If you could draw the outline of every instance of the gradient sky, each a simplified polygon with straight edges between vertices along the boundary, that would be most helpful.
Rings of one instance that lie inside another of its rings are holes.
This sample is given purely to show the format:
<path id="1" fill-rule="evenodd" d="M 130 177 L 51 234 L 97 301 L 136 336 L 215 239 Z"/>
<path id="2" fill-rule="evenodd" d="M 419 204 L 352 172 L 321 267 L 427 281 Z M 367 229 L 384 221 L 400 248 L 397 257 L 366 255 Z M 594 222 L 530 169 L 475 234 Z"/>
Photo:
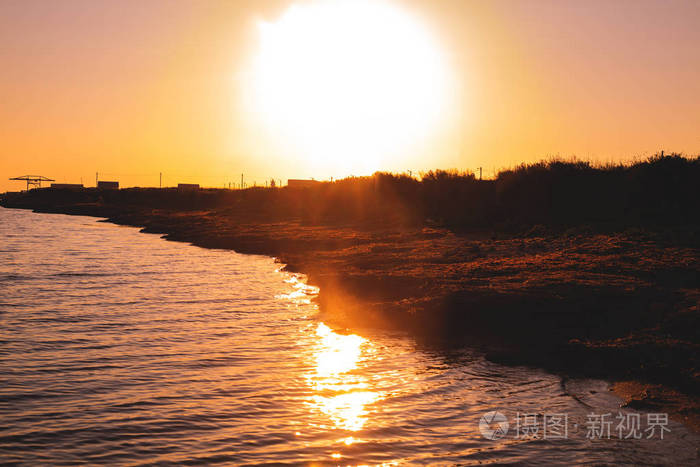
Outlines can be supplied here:
<path id="1" fill-rule="evenodd" d="M 102 179 L 118 179 L 123 185 L 158 186 L 158 173 L 163 171 L 165 183 L 194 182 L 213 187 L 237 181 L 244 171 L 249 182 L 271 178 L 341 177 L 349 174 L 319 169 L 302 156 L 274 145 L 269 136 L 250 125 L 250 116 L 241 109 L 239 77 L 257 42 L 256 22 L 278 18 L 293 1 L 187 1 L 3 0 L 0 5 L 0 191 L 15 190 L 23 186 L 6 178 L 30 173 L 49 176 L 63 182 L 93 184 L 96 170 Z M 483 165 L 486 175 L 499 168 L 556 155 L 607 162 L 649 155 L 661 150 L 700 154 L 700 1 L 516 1 L 393 1 L 417 15 L 439 42 L 457 84 L 451 104 L 451 121 L 428 141 L 381 165 L 380 169 L 396 171 L 442 168 L 474 169 Z"/>

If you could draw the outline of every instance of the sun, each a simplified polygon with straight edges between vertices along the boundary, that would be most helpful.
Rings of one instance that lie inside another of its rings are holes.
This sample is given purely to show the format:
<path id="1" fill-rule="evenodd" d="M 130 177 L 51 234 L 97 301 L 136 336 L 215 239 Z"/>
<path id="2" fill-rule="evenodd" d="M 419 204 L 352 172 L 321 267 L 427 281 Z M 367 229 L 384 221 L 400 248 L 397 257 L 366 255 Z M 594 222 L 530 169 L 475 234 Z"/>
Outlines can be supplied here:
<path id="1" fill-rule="evenodd" d="M 300 157 L 299 163 L 310 173 L 364 174 L 395 165 L 412 146 L 424 140 L 440 125 L 448 94 L 448 72 L 441 49 L 427 28 L 413 15 L 393 3 L 377 0 L 321 0 L 292 5 L 276 21 L 259 23 L 259 43 L 251 65 L 247 99 L 250 113 L 278 144 L 281 151 Z"/>

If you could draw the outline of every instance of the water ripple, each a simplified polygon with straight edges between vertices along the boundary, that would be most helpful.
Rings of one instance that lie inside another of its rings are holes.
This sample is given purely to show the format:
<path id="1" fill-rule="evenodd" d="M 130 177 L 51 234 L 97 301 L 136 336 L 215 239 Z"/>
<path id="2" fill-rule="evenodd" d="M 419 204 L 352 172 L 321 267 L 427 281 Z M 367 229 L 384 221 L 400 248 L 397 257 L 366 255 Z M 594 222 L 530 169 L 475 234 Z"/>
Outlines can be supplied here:
<path id="1" fill-rule="evenodd" d="M 573 422 L 583 423 L 589 410 L 616 411 L 618 402 L 600 381 L 574 381 L 564 388 L 560 378 L 537 369 L 496 365 L 473 350 L 421 350 L 407 337 L 367 330 L 360 336 L 336 332 L 313 318 L 318 313 L 311 299 L 318 290 L 305 284 L 302 275 L 282 273 L 271 258 L 204 249 L 162 240 L 157 236 L 84 218 L 1 209 L 0 214 L 0 397 L 0 458 L 3 463 L 68 465 L 117 463 L 126 465 L 219 463 L 245 465 L 354 464 L 597 463 L 694 463 L 698 438 L 675 423 L 665 440 L 588 441 L 580 430 L 567 440 L 547 442 L 527 439 L 485 440 L 478 431 L 478 420 L 485 411 L 499 409 L 510 415 L 520 412 L 567 412 Z M 586 407 L 566 391 L 586 393 Z"/>

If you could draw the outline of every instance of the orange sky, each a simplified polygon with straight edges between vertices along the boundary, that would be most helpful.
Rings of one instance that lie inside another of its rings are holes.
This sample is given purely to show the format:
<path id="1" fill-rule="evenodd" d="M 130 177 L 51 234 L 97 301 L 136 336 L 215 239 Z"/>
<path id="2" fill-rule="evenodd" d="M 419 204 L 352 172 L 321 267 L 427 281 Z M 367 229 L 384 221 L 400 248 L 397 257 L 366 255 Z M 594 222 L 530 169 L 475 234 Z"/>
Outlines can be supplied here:
<path id="1" fill-rule="evenodd" d="M 280 17 L 292 1 L 61 1 L 5 0 L 0 3 L 0 191 L 21 189 L 21 182 L 8 182 L 7 178 L 28 173 L 46 175 L 63 182 L 93 184 L 96 170 L 102 179 L 118 179 L 123 185 L 158 186 L 158 173 L 163 171 L 165 183 L 194 182 L 213 187 L 240 180 L 241 171 L 249 180 L 347 176 L 327 163 L 321 167 L 254 125 L 241 103 L 241 75 L 257 44 L 257 22 Z M 482 165 L 489 176 L 493 169 L 553 155 L 572 156 L 600 161 L 627 160 L 661 150 L 700 154 L 700 2 L 694 1 L 489 1 L 435 0 L 391 2 L 415 15 L 436 38 L 454 80 L 445 124 L 427 139 L 380 163 L 376 168 L 395 171 L 447 168 L 475 169 Z"/>

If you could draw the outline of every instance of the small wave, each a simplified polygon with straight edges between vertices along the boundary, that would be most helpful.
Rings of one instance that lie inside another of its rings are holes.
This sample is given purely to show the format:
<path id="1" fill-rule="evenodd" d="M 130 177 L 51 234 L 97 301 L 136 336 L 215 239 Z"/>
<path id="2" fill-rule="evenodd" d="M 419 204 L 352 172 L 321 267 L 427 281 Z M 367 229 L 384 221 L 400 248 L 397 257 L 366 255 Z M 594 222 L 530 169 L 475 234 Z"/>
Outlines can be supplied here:
<path id="1" fill-rule="evenodd" d="M 35 280 L 41 277 L 25 275 L 17 274 L 0 274 L 0 283 L 5 282 L 22 281 L 31 280 Z"/>

